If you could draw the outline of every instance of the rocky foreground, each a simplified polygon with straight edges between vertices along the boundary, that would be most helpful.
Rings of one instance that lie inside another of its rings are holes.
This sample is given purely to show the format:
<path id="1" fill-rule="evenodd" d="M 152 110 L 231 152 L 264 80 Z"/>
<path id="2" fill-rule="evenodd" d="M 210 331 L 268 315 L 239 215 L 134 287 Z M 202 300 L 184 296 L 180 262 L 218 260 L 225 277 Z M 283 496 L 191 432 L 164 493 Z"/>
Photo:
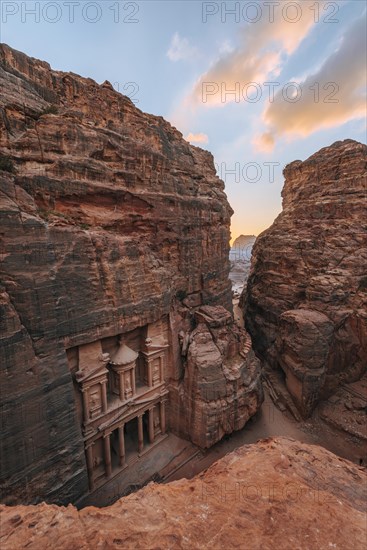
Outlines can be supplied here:
<path id="1" fill-rule="evenodd" d="M 18 550 L 24 548 L 31 550 L 62 549 L 74 550 L 102 548 L 147 549 L 210 549 L 235 548 L 243 550 L 304 549 L 313 550 L 346 549 L 363 550 L 366 539 L 366 490 L 367 478 L 365 470 L 319 447 L 302 444 L 290 439 L 279 438 L 260 441 L 254 445 L 243 447 L 227 455 L 203 473 L 191 480 L 184 479 L 165 485 L 150 484 L 138 492 L 120 500 L 111 507 L 100 509 L 90 507 L 79 511 L 71 505 L 66 508 L 53 505 L 1 507 L 1 550 Z"/>
<path id="2" fill-rule="evenodd" d="M 252 254 L 252 265 L 247 287 L 242 296 L 247 327 L 253 339 L 253 345 L 266 364 L 285 373 L 287 387 L 303 416 L 309 416 L 317 403 L 332 394 L 343 384 L 353 382 L 361 378 L 367 367 L 367 284 L 366 267 L 367 263 L 366 186 L 367 146 L 352 140 L 346 140 L 320 150 L 304 162 L 296 161 L 284 168 L 285 184 L 282 192 L 283 210 L 271 227 L 257 238 Z"/>

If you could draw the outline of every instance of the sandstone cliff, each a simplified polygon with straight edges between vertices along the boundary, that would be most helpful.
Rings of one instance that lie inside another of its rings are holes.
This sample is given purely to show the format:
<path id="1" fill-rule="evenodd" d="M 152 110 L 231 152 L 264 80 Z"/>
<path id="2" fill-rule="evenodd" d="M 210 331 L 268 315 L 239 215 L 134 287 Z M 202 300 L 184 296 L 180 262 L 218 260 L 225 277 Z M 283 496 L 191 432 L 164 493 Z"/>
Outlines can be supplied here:
<path id="1" fill-rule="evenodd" d="M 233 325 L 231 314 L 221 306 L 203 306 L 195 312 L 196 328 L 183 340 L 182 351 L 184 355 L 185 376 L 181 390 L 183 396 L 182 401 L 184 405 L 182 413 L 186 421 L 185 430 L 196 445 L 208 447 L 221 439 L 224 435 L 243 428 L 246 423 L 257 411 L 263 400 L 261 381 L 260 363 L 253 353 L 250 336 L 241 328 Z"/>
<path id="2" fill-rule="evenodd" d="M 234 328 L 231 321 L 224 327 L 228 339 L 236 341 L 229 351 L 224 348 L 215 366 L 216 380 L 223 385 L 220 396 L 201 391 L 202 375 L 197 373 L 194 359 L 187 370 L 178 335 L 188 339 L 196 327 L 195 310 L 203 305 L 231 309 L 228 250 L 231 211 L 225 195 L 223 182 L 216 176 L 212 155 L 186 142 L 180 133 L 162 118 L 142 113 L 129 99 L 116 92 L 108 82 L 101 84 L 74 74 L 53 71 L 48 64 L 1 45 L 0 50 L 0 75 L 2 92 L 0 100 L 1 262 L 1 414 L 3 423 L 1 485 L 4 502 L 33 502 L 47 498 L 50 502 L 68 503 L 88 490 L 81 421 L 76 405 L 71 369 L 77 370 L 74 351 L 84 344 L 102 341 L 102 352 L 110 351 L 108 339 L 163 320 L 168 341 L 165 381 L 170 393 L 167 418 L 168 427 L 187 438 L 203 407 L 209 423 L 193 439 L 205 448 L 226 432 L 241 426 L 262 400 L 257 360 L 246 348 L 244 357 L 240 355 L 248 335 Z M 234 380 L 227 382 L 226 361 L 236 361 Z M 244 400 L 250 389 L 251 402 L 247 408 Z M 218 419 L 219 428 L 213 434 L 213 423 Z"/>
<path id="3" fill-rule="evenodd" d="M 367 366 L 367 324 L 366 295 L 367 285 L 366 268 L 367 262 L 366 203 L 366 146 L 351 140 L 345 140 L 323 149 L 304 162 L 296 161 L 287 166 L 284 171 L 283 210 L 272 226 L 257 238 L 253 251 L 251 271 L 247 288 L 242 296 L 247 327 L 252 337 L 256 351 L 268 364 L 285 372 L 287 386 L 302 414 L 308 416 L 318 401 L 333 392 L 341 383 L 354 381 L 361 377 Z"/>
<path id="4" fill-rule="evenodd" d="M 0 507 L 1 521 L 1 550 L 86 549 L 96 548 L 153 549 L 207 549 L 274 550 L 349 548 L 360 550 L 365 548 L 366 534 L 366 471 L 319 447 L 306 445 L 284 438 L 259 441 L 256 445 L 245 446 L 226 456 L 203 473 L 191 480 L 184 479 L 165 485 L 151 484 L 137 493 L 121 499 L 111 507 L 100 509 L 89 507 L 78 512 L 71 504 L 66 508 L 43 504 L 32 506 Z"/>
<path id="5" fill-rule="evenodd" d="M 242 234 L 234 240 L 232 247 L 234 249 L 243 250 L 247 248 L 251 248 L 256 240 L 256 236 L 254 235 L 244 235 Z"/>

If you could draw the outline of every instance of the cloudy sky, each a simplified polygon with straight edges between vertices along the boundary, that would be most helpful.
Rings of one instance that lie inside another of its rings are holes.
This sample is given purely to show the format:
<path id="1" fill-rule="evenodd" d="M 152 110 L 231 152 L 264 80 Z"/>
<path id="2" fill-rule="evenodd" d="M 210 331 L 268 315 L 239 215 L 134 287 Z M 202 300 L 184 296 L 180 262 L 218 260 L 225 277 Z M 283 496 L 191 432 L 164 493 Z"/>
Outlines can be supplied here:
<path id="1" fill-rule="evenodd" d="M 48 61 L 53 68 L 88 76 L 100 83 L 107 79 L 120 91 L 130 96 L 140 109 L 165 117 L 193 143 L 213 152 L 218 173 L 226 183 L 227 195 L 234 210 L 232 236 L 242 233 L 257 235 L 271 224 L 281 209 L 282 170 L 287 163 L 297 159 L 303 160 L 319 149 L 341 139 L 350 138 L 366 142 L 366 40 L 366 4 L 364 0 L 316 1 L 259 0 L 236 2 L 202 2 L 197 0 L 131 1 L 1 1 L 1 41 L 32 56 Z"/>

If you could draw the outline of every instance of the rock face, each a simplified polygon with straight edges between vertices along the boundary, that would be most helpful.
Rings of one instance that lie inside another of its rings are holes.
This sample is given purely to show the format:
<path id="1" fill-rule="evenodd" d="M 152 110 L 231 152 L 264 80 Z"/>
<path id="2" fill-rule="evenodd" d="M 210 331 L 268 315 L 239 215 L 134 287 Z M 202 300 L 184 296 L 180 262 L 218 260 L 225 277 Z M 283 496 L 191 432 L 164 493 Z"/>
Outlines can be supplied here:
<path id="1" fill-rule="evenodd" d="M 165 485 L 150 484 L 139 492 L 121 499 L 111 507 L 100 509 L 91 507 L 78 511 L 71 505 L 66 508 L 43 504 L 32 506 L 0 507 L 1 519 L 1 550 L 18 550 L 23 548 L 41 550 L 49 548 L 75 550 L 93 548 L 151 549 L 155 548 L 187 549 L 248 548 L 270 550 L 277 548 L 287 549 L 345 548 L 364 549 L 367 534 L 365 521 L 367 480 L 365 470 L 319 447 L 302 444 L 289 439 L 262 440 L 255 445 L 243 447 L 226 456 L 203 473 L 191 480 L 184 479 Z"/>
<path id="2" fill-rule="evenodd" d="M 241 426 L 255 409 L 252 383 L 257 387 L 257 403 L 262 402 L 255 357 L 242 358 L 244 335 L 233 326 L 228 254 L 230 210 L 222 182 L 216 175 L 212 155 L 183 141 L 182 134 L 161 118 L 142 113 L 125 97 L 114 91 L 108 83 L 101 85 L 73 74 L 53 71 L 48 64 L 1 45 L 0 50 L 1 97 L 0 102 L 1 259 L 1 413 L 3 424 L 1 482 L 2 498 L 6 503 L 48 501 L 68 504 L 88 490 L 81 412 L 81 395 L 75 378 L 90 350 L 98 350 L 103 361 L 115 353 L 119 337 L 129 334 L 128 346 L 136 353 L 140 352 L 138 338 L 160 338 L 164 349 L 164 382 L 170 394 L 166 412 L 168 428 L 188 437 L 201 406 L 209 423 L 193 439 L 204 448 L 227 431 Z M 195 310 L 204 305 L 227 309 L 221 351 L 211 342 L 213 364 L 206 365 L 222 388 L 220 395 L 202 394 L 202 363 L 199 338 Z M 110 405 L 96 393 L 90 396 L 91 414 Z M 182 332 L 190 341 L 186 370 L 178 335 Z M 213 416 L 221 418 L 221 428 L 213 435 Z M 90 468 L 97 467 L 101 457 L 90 455 Z M 152 415 L 151 436 L 160 420 Z M 231 375 L 226 374 L 231 360 L 236 362 Z M 103 367 L 103 387 L 108 371 Z"/>
<path id="3" fill-rule="evenodd" d="M 192 441 L 200 446 L 209 447 L 225 435 L 242 428 L 257 411 L 263 400 L 263 396 L 260 375 L 260 363 L 251 348 L 251 340 L 245 330 L 238 327 L 233 327 L 232 317 L 226 309 L 220 306 L 203 306 L 195 312 L 197 327 L 189 334 L 186 351 L 183 346 L 183 352 L 186 356 L 183 388 L 184 398 L 184 409 L 191 412 L 186 417 L 185 431 L 190 434 Z"/>
<path id="4" fill-rule="evenodd" d="M 254 246 L 251 270 L 247 289 L 242 296 L 247 328 L 252 336 L 256 351 L 271 367 L 284 369 L 287 386 L 302 414 L 308 417 L 317 402 L 335 391 L 340 384 L 358 380 L 367 368 L 367 325 L 366 296 L 367 285 L 366 268 L 367 263 L 366 202 L 366 146 L 350 139 L 321 150 L 304 162 L 296 161 L 287 166 L 284 171 L 283 210 L 271 227 L 259 236 Z"/>

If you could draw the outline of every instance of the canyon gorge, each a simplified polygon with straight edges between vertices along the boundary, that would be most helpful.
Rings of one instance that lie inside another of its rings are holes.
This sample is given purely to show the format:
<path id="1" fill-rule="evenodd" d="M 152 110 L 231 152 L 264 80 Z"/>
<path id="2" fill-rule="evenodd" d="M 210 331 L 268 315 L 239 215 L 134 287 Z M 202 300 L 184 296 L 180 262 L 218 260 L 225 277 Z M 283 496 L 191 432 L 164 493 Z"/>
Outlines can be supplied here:
<path id="1" fill-rule="evenodd" d="M 10 504 L 24 500 L 24 478 L 27 482 L 29 501 L 47 499 L 59 503 L 73 502 L 107 478 L 171 431 L 205 449 L 230 432 L 241 429 L 262 403 L 260 363 L 251 348 L 249 334 L 233 322 L 229 268 L 229 227 L 231 210 L 223 190 L 225 184 L 216 176 L 212 155 L 185 142 L 180 133 L 161 118 L 142 113 L 107 82 L 100 86 L 91 80 L 51 70 L 48 64 L 1 46 L 2 111 L 0 144 L 2 155 L 13 167 L 2 172 L 2 357 L 1 385 L 4 432 L 2 455 L 2 500 Z"/>
<path id="2" fill-rule="evenodd" d="M 247 430 L 262 413 L 265 384 L 275 380 L 298 421 L 318 415 L 334 424 L 344 440 L 354 437 L 361 457 L 366 455 L 367 282 L 366 201 L 367 147 L 350 139 L 332 144 L 303 162 L 295 161 L 284 169 L 283 210 L 271 227 L 259 236 L 242 235 L 230 250 L 230 220 L 233 213 L 209 152 L 189 144 L 179 131 L 161 117 L 143 113 L 106 81 L 100 85 L 90 79 L 52 69 L 48 63 L 32 58 L 3 44 L 0 48 L 0 183 L 1 423 L 1 544 L 3 549 L 30 548 L 257 548 L 308 548 L 346 548 L 352 539 L 357 550 L 365 546 L 366 482 L 365 457 L 355 464 L 320 447 L 286 437 L 266 438 L 253 445 L 239 447 L 197 475 L 165 484 L 152 482 L 131 495 L 127 484 L 109 507 L 99 508 L 88 505 L 98 490 L 159 455 L 162 471 L 174 464 L 173 446 L 190 445 L 195 453 L 205 452 L 234 433 Z M 243 496 L 243 487 L 253 488 Z"/>

